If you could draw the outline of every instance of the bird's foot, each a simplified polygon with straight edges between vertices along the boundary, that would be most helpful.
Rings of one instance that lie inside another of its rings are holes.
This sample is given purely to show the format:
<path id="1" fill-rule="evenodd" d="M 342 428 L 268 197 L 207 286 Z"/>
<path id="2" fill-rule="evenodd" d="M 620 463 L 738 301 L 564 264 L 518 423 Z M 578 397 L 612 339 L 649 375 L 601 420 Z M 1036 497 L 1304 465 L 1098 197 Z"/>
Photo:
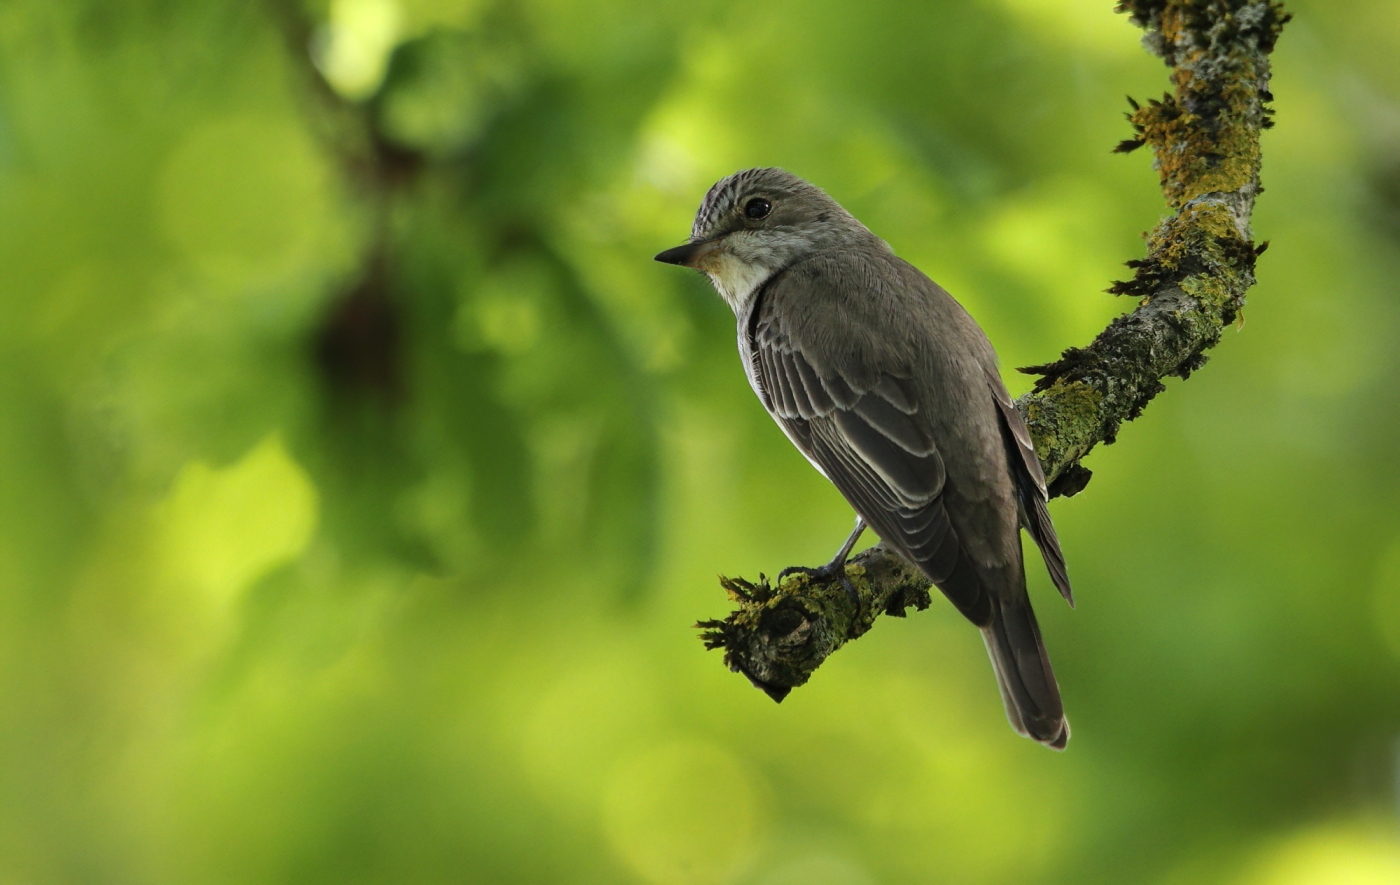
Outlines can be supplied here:
<path id="1" fill-rule="evenodd" d="M 791 574 L 798 573 L 805 574 L 810 578 L 825 581 L 835 578 L 839 579 L 843 588 L 851 600 L 857 616 L 861 613 L 861 600 L 858 592 L 846 573 L 846 557 L 842 557 L 819 567 L 812 567 L 794 566 L 783 569 L 776 577 L 779 585 L 785 577 Z"/>

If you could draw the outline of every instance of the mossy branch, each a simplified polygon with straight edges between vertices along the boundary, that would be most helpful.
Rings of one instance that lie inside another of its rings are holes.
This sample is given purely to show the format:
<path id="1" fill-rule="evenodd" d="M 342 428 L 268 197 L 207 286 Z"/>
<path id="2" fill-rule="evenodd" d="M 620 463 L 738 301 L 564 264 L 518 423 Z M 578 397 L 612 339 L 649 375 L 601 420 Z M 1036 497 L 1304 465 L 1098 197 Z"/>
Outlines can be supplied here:
<path id="1" fill-rule="evenodd" d="M 1072 495 L 1083 489 L 1091 473 L 1079 463 L 1098 443 L 1114 443 L 1122 423 L 1138 416 L 1170 375 L 1185 378 L 1205 364 L 1205 354 L 1239 316 L 1254 280 L 1255 260 L 1267 244 L 1255 246 L 1249 221 L 1260 187 L 1260 132 L 1270 127 L 1269 56 L 1289 16 L 1275 0 L 1120 0 L 1117 8 L 1145 30 L 1144 45 L 1171 67 L 1172 92 L 1141 105 L 1129 98 L 1134 136 L 1114 149 L 1125 153 L 1150 144 L 1165 198 L 1174 212 L 1149 235 L 1146 257 L 1129 262 L 1134 278 L 1114 283 L 1107 291 L 1139 299 L 1135 310 L 1116 319 L 1085 348 L 1068 348 L 1056 362 L 1020 370 L 1040 376 L 1032 392 L 1018 400 L 1054 495 Z M 852 595 L 838 579 L 818 579 L 798 572 L 775 585 L 724 578 L 722 583 L 739 608 L 723 620 L 699 623 L 706 648 L 725 650 L 724 662 L 777 700 L 804 683 L 832 652 L 868 631 L 880 613 L 902 616 L 908 607 L 923 609 L 929 605 L 928 581 L 897 554 L 876 545 L 851 560 L 846 572 L 857 593 Z"/>

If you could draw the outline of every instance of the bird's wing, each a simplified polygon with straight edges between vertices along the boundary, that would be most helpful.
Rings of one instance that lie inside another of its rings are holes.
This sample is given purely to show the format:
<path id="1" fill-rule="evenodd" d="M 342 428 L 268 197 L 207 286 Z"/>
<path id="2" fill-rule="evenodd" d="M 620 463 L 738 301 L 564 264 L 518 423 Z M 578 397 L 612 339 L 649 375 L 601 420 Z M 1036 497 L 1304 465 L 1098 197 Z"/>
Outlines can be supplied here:
<path id="1" fill-rule="evenodd" d="M 990 367 L 986 370 L 989 384 L 1001 413 L 1003 434 L 1008 444 L 1011 465 L 1022 510 L 1022 522 L 1039 548 L 1053 582 L 1064 598 L 1073 606 L 1073 597 L 1064 557 L 1048 509 L 1048 493 L 1045 478 L 1029 430 L 999 376 Z"/>
<path id="2" fill-rule="evenodd" d="M 749 321 L 750 348 L 761 399 L 779 423 L 884 541 L 921 568 L 965 616 L 981 626 L 991 622 L 992 608 L 973 561 L 960 542 L 944 503 L 945 466 L 925 421 L 918 420 L 920 406 L 913 395 L 908 367 L 863 363 L 860 379 L 826 367 L 811 351 L 814 334 L 808 324 L 805 336 L 773 306 L 781 294 L 770 287 L 802 285 L 802 279 L 785 274 L 762 292 Z"/>

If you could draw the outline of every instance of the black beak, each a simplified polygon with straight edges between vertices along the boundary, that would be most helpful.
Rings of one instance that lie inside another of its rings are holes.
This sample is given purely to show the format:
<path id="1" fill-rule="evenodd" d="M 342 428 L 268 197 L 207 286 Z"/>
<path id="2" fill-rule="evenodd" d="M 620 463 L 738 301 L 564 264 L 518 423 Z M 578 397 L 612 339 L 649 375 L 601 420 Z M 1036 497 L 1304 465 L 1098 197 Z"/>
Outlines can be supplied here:
<path id="1" fill-rule="evenodd" d="M 656 261 L 687 267 L 696 268 L 699 261 L 712 252 L 720 248 L 722 237 L 716 236 L 708 239 L 687 243 L 662 252 L 655 256 Z"/>
<path id="2" fill-rule="evenodd" d="M 688 266 L 702 244 L 698 243 L 688 243 L 663 251 L 655 256 L 656 261 L 675 265 Z"/>

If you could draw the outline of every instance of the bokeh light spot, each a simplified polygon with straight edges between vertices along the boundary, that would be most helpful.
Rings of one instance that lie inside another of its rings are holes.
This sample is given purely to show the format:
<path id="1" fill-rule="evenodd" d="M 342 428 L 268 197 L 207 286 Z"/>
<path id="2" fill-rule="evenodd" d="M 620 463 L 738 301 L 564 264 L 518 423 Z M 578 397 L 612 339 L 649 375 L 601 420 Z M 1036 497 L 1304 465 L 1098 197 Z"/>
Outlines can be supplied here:
<path id="1" fill-rule="evenodd" d="M 1381 829 L 1350 828 L 1305 832 L 1269 852 L 1240 880 L 1241 885 L 1393 885 L 1400 880 L 1400 842 L 1392 835 L 1383 835 Z"/>
<path id="2" fill-rule="evenodd" d="M 1028 24 L 1044 32 L 1049 39 L 1066 41 L 1081 50 L 1105 57 L 1134 57 L 1142 51 L 1133 38 L 1135 31 L 1125 15 L 1114 14 L 1112 5 L 1094 0 L 1076 0 L 1072 3 L 1061 0 L 1001 0 L 1008 11 Z"/>
<path id="3" fill-rule="evenodd" d="M 734 881 L 751 862 L 759 846 L 766 817 L 754 779 L 729 752 L 707 743 L 683 741 L 659 746 L 626 763 L 615 776 L 605 798 L 604 823 L 609 842 L 620 857 L 643 880 L 660 885 L 709 885 Z"/>
<path id="4" fill-rule="evenodd" d="M 549 269 L 527 261 L 509 261 L 485 279 L 467 297 L 455 321 L 458 342 L 469 351 L 483 345 L 510 356 L 520 356 L 533 350 L 540 340 L 543 324 L 542 305 L 557 284 Z"/>
<path id="5" fill-rule="evenodd" d="M 1090 336 L 1122 308 L 1111 297 L 1095 297 L 1121 268 L 1121 257 L 1114 250 L 1116 243 L 1109 219 L 1113 219 L 1112 200 L 1092 183 L 1080 180 L 1060 179 L 1008 197 L 988 218 L 982 241 L 991 259 L 1034 291 L 1054 294 L 1052 315 L 1060 327 L 1056 334 L 1073 341 Z"/>
<path id="6" fill-rule="evenodd" d="M 377 90 L 385 75 L 389 57 L 400 36 L 402 20 L 401 8 L 395 0 L 331 0 L 329 23 L 318 36 L 313 52 L 316 64 L 332 87 L 348 98 L 357 99 L 367 98 Z"/>
<path id="7" fill-rule="evenodd" d="M 300 465 L 291 457 L 279 435 L 273 433 L 237 462 L 219 469 L 199 460 L 182 467 L 169 496 L 158 508 L 158 545 L 169 576 L 178 582 L 197 586 L 216 603 L 226 603 L 268 571 L 298 555 L 308 543 L 317 522 L 318 492 Z"/>
<path id="8" fill-rule="evenodd" d="M 234 285 L 260 282 L 283 274 L 315 255 L 319 232 L 328 220 L 328 175 L 305 134 L 286 121 L 254 116 L 223 117 L 192 132 L 178 145 L 162 171 L 157 198 L 161 231 L 197 269 Z"/>
<path id="9" fill-rule="evenodd" d="M 596 821 L 599 794 L 606 788 L 611 767 L 650 742 L 656 732 L 660 692 L 643 656 L 614 647 L 612 657 L 595 663 L 576 662 L 572 670 L 544 693 L 528 720 L 519 745 L 526 771 L 540 798 L 564 817 Z"/>

